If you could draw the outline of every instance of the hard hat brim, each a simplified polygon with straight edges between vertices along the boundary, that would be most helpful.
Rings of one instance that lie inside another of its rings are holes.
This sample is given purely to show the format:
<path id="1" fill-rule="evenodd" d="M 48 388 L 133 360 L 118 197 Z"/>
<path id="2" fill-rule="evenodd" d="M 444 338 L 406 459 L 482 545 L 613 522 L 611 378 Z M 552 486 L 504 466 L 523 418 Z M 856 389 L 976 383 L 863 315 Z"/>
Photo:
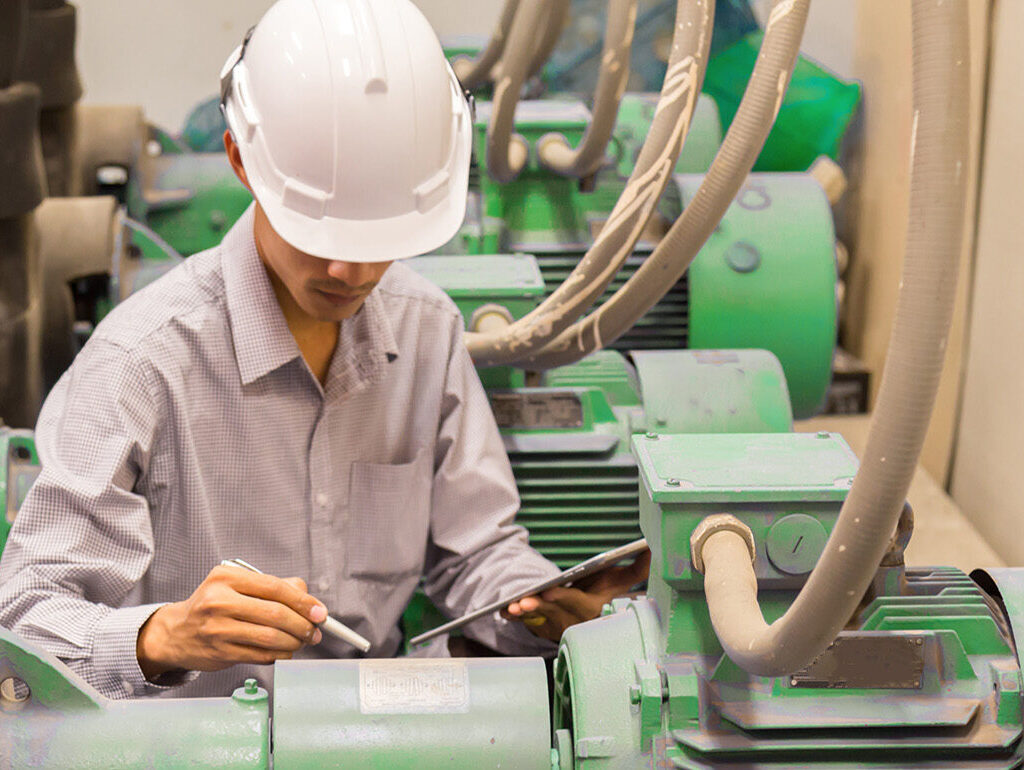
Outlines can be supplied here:
<path id="1" fill-rule="evenodd" d="M 462 149 L 453 153 L 447 195 L 427 212 L 413 211 L 392 217 L 377 219 L 355 220 L 328 217 L 313 218 L 284 206 L 279 195 L 270 190 L 257 175 L 249 175 L 254 195 L 277 234 L 292 246 L 311 256 L 349 262 L 381 262 L 413 257 L 433 251 L 453 239 L 464 222 L 468 196 L 468 183 L 473 129 L 466 108 L 466 114 L 458 123 L 456 145 Z"/>

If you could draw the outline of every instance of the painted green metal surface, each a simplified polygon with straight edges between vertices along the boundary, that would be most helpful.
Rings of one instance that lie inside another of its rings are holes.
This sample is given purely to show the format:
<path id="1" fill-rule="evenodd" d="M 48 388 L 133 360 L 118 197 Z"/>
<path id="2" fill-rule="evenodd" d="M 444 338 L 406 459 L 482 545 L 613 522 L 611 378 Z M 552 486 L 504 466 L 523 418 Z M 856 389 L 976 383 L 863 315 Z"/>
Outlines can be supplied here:
<path id="1" fill-rule="evenodd" d="M 858 466 L 855 456 L 839 433 L 816 433 L 684 435 L 647 435 L 634 438 L 634 447 L 644 484 L 654 503 L 663 506 L 668 504 L 743 503 L 778 501 L 839 502 L 845 499 Z"/>
<path id="2" fill-rule="evenodd" d="M 32 432 L 27 430 L 14 430 L 0 424 L 0 506 L 3 512 L 0 516 L 0 553 L 2 553 L 11 528 L 28 491 L 41 470 Z"/>
<path id="3" fill-rule="evenodd" d="M 750 433 L 789 432 L 792 428 L 792 411 L 786 379 L 778 359 L 771 352 L 759 350 L 709 350 L 669 351 L 635 351 L 631 354 L 642 384 L 644 409 L 646 417 L 645 429 L 665 433 Z"/>
<path id="4" fill-rule="evenodd" d="M 638 156 L 651 127 L 660 94 L 655 93 L 627 93 L 622 98 L 616 123 L 608 153 L 615 158 L 617 173 L 627 179 L 634 169 Z M 710 167 L 721 144 L 723 134 L 716 104 L 711 97 L 701 94 L 692 118 L 689 131 L 675 168 L 676 173 L 705 173 Z"/>
<path id="5" fill-rule="evenodd" d="M 534 257 L 522 254 L 493 254 L 471 256 L 429 255 L 406 260 L 405 264 L 444 290 L 452 299 L 462 314 L 467 327 L 471 327 L 476 312 L 485 306 L 496 306 L 506 312 L 511 319 L 518 320 L 539 305 L 545 294 L 544 282 Z M 525 385 L 524 371 L 510 367 L 494 367 L 478 370 L 482 383 L 489 388 L 504 388 L 521 387 Z"/>
<path id="6" fill-rule="evenodd" d="M 831 366 L 837 331 L 835 241 L 830 206 L 821 188 L 810 176 L 798 174 L 755 174 L 750 177 L 723 220 L 690 267 L 689 344 L 691 348 L 758 348 L 772 351 L 782 364 L 789 386 L 795 418 L 811 417 L 822 407 L 831 377 Z M 702 180 L 699 176 L 681 176 L 676 178 L 684 204 L 693 198 Z"/>
<path id="7" fill-rule="evenodd" d="M 172 700 L 150 699 L 115 701 L 105 698 L 53 656 L 0 627 L 0 681 L 17 680 L 28 685 L 29 693 L 0 686 L 0 767 L 71 768 L 177 768 L 181 767 L 270 768 L 270 733 L 267 693 L 254 685 L 239 688 L 232 697 Z"/>
<path id="8" fill-rule="evenodd" d="M 633 439 L 641 474 L 642 527 L 654 553 L 648 591 L 645 598 L 616 600 L 601 619 L 569 629 L 563 637 L 555 670 L 553 718 L 563 768 L 684 768 L 691 770 L 732 766 L 768 768 L 1009 768 L 1021 765 L 1021 674 L 1004 615 L 969 576 L 950 568 L 882 567 L 864 604 L 833 645 L 811 666 L 789 677 L 769 678 L 749 676 L 724 656 L 710 622 L 699 576 L 690 565 L 689 535 L 705 514 L 729 512 L 747 523 L 755 534 L 760 605 L 768 623 L 779 617 L 791 603 L 824 543 L 821 532 L 830 529 L 857 463 L 841 438 L 830 434 L 756 436 L 644 436 Z M 778 553 L 792 544 L 808 550 L 788 562 Z M 1006 606 L 1019 610 L 1023 603 L 1013 598 Z"/>
<path id="9" fill-rule="evenodd" d="M 394 768 L 505 768 L 549 770 L 551 763 L 551 739 L 544 663 L 538 658 L 452 659 L 332 661 L 329 665 L 299 661 L 283 662 L 276 665 L 273 716 L 275 768 L 300 768 L 347 767 L 386 770 Z"/>
<path id="10" fill-rule="evenodd" d="M 146 167 L 151 170 L 148 179 L 132 179 L 127 198 L 129 214 L 134 218 L 145 222 L 180 254 L 189 256 L 219 244 L 225 234 L 252 202 L 251 194 L 236 177 L 224 153 L 190 153 L 168 154 L 147 160 Z"/>

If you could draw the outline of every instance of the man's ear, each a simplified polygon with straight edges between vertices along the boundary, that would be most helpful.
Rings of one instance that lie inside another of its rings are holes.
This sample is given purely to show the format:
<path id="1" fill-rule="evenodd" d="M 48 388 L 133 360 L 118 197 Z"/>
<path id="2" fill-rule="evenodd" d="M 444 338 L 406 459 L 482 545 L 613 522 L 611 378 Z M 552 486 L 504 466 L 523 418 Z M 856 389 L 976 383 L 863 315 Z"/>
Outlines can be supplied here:
<path id="1" fill-rule="evenodd" d="M 241 157 L 240 151 L 229 130 L 225 130 L 223 137 L 226 153 L 230 164 L 236 175 L 245 187 L 251 192 L 252 191 Z"/>

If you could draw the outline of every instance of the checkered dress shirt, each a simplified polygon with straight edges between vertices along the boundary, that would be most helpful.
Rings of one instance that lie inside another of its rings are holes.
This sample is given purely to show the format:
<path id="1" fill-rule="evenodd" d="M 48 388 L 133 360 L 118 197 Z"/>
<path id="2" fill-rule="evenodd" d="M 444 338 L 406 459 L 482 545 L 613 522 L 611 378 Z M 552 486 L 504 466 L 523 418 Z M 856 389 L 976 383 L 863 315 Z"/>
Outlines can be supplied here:
<path id="1" fill-rule="evenodd" d="M 401 645 L 400 615 L 422 577 L 427 595 L 450 617 L 557 573 L 557 568 L 527 546 L 526 531 L 512 523 L 520 501 L 489 405 L 462 341 L 462 318 L 448 296 L 400 263 L 394 263 L 356 316 L 344 322 L 324 388 L 311 373 L 290 334 L 255 246 L 251 208 L 217 248 L 201 253 L 119 306 L 105 319 L 47 399 L 35 433 L 44 469 L 19 512 L 0 565 L 0 624 L 46 648 L 109 697 L 227 695 L 250 674 L 270 686 L 270 667 L 235 666 L 223 672 L 186 675 L 176 686 L 160 687 L 144 680 L 134 652 L 141 625 L 161 604 L 185 599 L 224 558 L 240 557 L 273 575 L 302 577 L 333 615 L 372 641 L 373 655 L 394 656 Z M 552 648 L 516 624 L 495 617 L 472 624 L 468 634 L 502 652 L 532 655 Z M 328 639 L 299 653 L 303 657 L 354 656 L 354 649 Z"/>

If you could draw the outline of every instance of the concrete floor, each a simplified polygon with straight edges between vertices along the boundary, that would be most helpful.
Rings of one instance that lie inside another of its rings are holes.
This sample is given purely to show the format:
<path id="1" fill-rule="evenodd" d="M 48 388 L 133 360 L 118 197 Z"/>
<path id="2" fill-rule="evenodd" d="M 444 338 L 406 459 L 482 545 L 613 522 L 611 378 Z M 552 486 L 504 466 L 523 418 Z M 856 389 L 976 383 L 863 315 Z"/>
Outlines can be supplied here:
<path id="1" fill-rule="evenodd" d="M 920 465 L 907 495 L 915 515 L 915 530 L 906 554 L 907 564 L 917 566 L 954 566 L 968 573 L 975 568 L 1006 566 L 1005 561 L 1001 559 L 967 519 L 956 504 Z M 856 454 L 860 455 L 866 444 L 871 417 L 864 415 L 844 415 L 840 416 L 824 416 L 797 422 L 794 430 L 801 432 L 831 431 L 842 435 Z"/>

